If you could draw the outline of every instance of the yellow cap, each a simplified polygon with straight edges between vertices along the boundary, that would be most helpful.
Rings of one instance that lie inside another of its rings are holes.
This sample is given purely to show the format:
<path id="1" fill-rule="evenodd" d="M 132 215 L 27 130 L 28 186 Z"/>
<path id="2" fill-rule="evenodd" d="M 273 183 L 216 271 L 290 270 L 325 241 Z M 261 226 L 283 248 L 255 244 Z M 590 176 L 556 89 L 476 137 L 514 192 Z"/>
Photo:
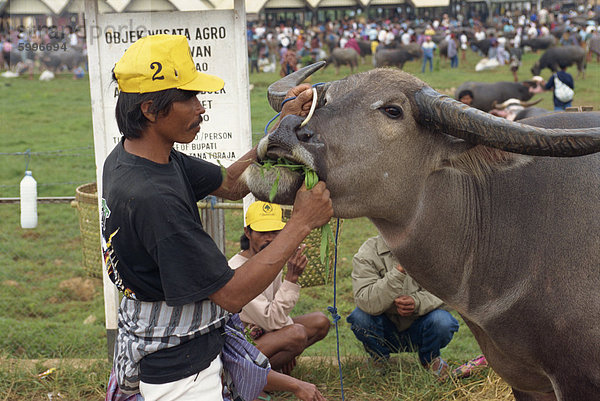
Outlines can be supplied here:
<path id="1" fill-rule="evenodd" d="M 224 82 L 221 78 L 211 75 L 202 73 L 196 70 L 195 66 L 186 37 L 182 35 L 153 35 L 139 39 L 127 49 L 115 66 L 114 71 L 120 91 L 128 93 L 142 93 L 155 92 L 174 88 L 193 91 L 218 91 L 224 87 Z"/>
<path id="2" fill-rule="evenodd" d="M 246 226 L 250 226 L 253 231 L 263 232 L 278 231 L 285 227 L 285 222 L 282 221 L 282 210 L 279 205 L 260 201 L 256 201 L 249 206 L 246 215 Z"/>

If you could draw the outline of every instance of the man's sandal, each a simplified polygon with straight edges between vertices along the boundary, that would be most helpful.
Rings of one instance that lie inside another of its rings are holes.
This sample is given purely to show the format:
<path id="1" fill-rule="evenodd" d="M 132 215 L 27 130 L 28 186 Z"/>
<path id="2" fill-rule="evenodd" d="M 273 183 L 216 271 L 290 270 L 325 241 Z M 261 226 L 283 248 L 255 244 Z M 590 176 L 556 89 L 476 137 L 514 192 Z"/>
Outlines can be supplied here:
<path id="1" fill-rule="evenodd" d="M 484 355 L 480 355 L 470 360 L 464 364 L 453 370 L 452 375 L 458 378 L 466 378 L 470 376 L 474 373 L 488 366 L 487 360 Z"/>

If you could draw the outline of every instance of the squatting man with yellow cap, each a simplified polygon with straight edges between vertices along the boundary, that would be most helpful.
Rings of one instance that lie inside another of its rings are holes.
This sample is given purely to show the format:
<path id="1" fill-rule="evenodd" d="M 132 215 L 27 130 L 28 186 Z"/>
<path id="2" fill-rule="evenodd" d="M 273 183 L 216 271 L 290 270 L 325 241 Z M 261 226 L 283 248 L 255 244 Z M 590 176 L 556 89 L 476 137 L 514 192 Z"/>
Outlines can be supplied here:
<path id="1" fill-rule="evenodd" d="M 287 262 L 287 273 L 282 281 L 283 272 L 279 273 L 273 282 L 259 295 L 243 307 L 240 317 L 254 341 L 258 349 L 269 358 L 272 368 L 289 375 L 296 362 L 296 358 L 308 347 L 325 337 L 330 329 L 330 322 L 326 315 L 319 311 L 290 318 L 290 313 L 299 299 L 300 287 L 297 282 L 307 266 L 308 260 L 304 252 L 306 245 L 301 244 Z M 282 218 L 282 208 L 276 204 L 257 201 L 250 205 L 246 213 L 244 235 L 241 240 L 242 251 L 229 260 L 230 267 L 236 269 L 270 245 L 279 235 L 286 225 Z"/>
<path id="2" fill-rule="evenodd" d="M 321 181 L 310 191 L 303 186 L 296 195 L 293 215 L 270 246 L 259 252 L 236 270 L 229 268 L 226 258 L 203 228 L 196 202 L 210 194 L 232 200 L 240 199 L 250 192 L 240 176 L 246 167 L 257 161 L 256 149 L 252 149 L 233 164 L 222 174 L 219 166 L 181 153 L 173 149 L 174 143 L 190 143 L 199 131 L 204 109 L 196 96 L 199 91 L 219 91 L 225 84 L 220 78 L 197 72 L 185 37 L 174 35 L 156 35 L 143 38 L 131 45 L 114 67 L 113 73 L 120 90 L 116 108 L 116 120 L 123 137 L 105 161 L 102 180 L 103 225 L 103 250 L 109 276 L 124 295 L 119 311 L 119 323 L 113 367 L 121 390 L 128 393 L 140 392 L 145 400 L 222 400 L 221 367 L 221 352 L 224 343 L 223 328 L 230 313 L 235 313 L 270 285 L 310 231 L 327 223 L 333 214 L 329 192 Z M 298 98 L 285 104 L 281 114 L 307 116 L 311 101 L 311 91 L 308 84 L 291 89 L 287 96 Z"/>

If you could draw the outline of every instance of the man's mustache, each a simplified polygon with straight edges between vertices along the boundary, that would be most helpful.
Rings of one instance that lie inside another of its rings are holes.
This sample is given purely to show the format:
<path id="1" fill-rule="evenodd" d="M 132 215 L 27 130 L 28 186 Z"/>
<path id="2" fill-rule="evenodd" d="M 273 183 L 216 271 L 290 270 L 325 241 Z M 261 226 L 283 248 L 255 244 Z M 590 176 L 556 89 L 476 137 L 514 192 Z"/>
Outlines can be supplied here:
<path id="1" fill-rule="evenodd" d="M 201 116 L 196 122 L 192 123 L 189 127 L 189 129 L 192 129 L 199 126 L 202 122 L 203 120 Z"/>

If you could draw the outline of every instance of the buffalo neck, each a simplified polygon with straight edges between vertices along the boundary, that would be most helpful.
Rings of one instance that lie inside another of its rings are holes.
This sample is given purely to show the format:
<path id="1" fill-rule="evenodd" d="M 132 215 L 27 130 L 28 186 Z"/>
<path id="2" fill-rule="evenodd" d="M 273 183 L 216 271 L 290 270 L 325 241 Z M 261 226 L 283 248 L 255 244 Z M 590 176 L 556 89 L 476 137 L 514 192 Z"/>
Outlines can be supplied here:
<path id="1" fill-rule="evenodd" d="M 373 220 L 392 250 L 409 274 L 424 287 L 466 316 L 483 313 L 477 309 L 492 302 L 505 302 L 509 293 L 519 295 L 530 283 L 531 277 L 523 270 L 519 269 L 520 254 L 511 255 L 505 250 L 522 248 L 522 243 L 530 241 L 532 226 L 540 222 L 530 213 L 529 202 L 542 202 L 535 199 L 535 191 L 523 192 L 519 181 L 527 181 L 522 175 L 530 175 L 531 166 L 523 166 L 510 171 L 497 172 L 483 178 L 478 178 L 448 169 L 443 169 L 434 173 L 428 178 L 411 223 L 400 233 L 393 229 L 396 225 L 380 219 Z M 532 249 L 531 262 L 538 264 L 542 257 L 541 249 Z"/>

